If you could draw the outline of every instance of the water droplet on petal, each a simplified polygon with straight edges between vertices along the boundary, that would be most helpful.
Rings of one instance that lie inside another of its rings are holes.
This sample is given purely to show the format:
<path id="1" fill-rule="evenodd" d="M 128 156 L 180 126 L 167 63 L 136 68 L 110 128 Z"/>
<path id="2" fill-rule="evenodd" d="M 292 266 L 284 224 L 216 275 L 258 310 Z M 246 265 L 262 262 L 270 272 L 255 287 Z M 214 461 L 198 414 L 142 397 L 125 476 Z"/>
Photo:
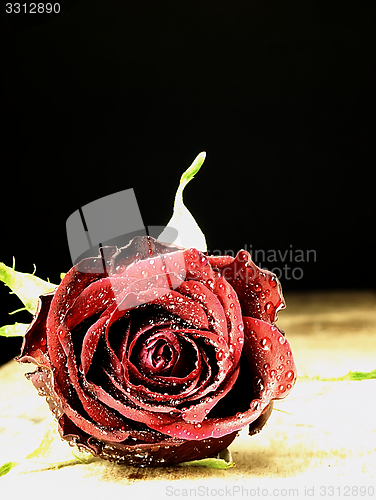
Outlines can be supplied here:
<path id="1" fill-rule="evenodd" d="M 253 385 L 256 390 L 262 391 L 264 389 L 264 385 L 263 381 L 261 377 L 256 376 L 253 381 Z"/>
<path id="2" fill-rule="evenodd" d="M 257 283 L 254 284 L 253 287 L 256 292 L 260 292 L 262 290 L 262 286 L 261 284 L 257 282 Z"/>
<path id="3" fill-rule="evenodd" d="M 265 306 L 265 312 L 269 315 L 273 315 L 275 311 L 275 310 L 274 306 L 272 302 L 268 302 Z"/>
<path id="4" fill-rule="evenodd" d="M 291 381 L 293 380 L 294 376 L 294 372 L 291 370 L 290 370 L 286 372 L 285 375 L 286 380 Z"/>
<path id="5" fill-rule="evenodd" d="M 265 350 L 270 350 L 272 346 L 272 343 L 270 339 L 266 337 L 262 339 L 261 338 L 260 343 L 261 347 Z"/>
<path id="6" fill-rule="evenodd" d="M 270 286 L 274 288 L 275 287 L 277 286 L 277 282 L 275 276 L 270 276 L 269 281 Z"/>

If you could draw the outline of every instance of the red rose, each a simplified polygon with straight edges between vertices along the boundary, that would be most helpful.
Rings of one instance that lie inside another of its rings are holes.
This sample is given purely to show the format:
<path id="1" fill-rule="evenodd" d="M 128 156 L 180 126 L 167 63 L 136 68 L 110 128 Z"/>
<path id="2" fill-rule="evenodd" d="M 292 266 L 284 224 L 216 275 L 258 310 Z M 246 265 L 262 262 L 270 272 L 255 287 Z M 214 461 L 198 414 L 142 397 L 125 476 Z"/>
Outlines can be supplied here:
<path id="1" fill-rule="evenodd" d="M 289 345 L 283 334 L 274 324 L 276 312 L 284 306 L 280 285 L 274 274 L 257 268 L 246 251 L 240 251 L 235 258 L 227 256 L 208 256 L 196 250 L 171 247 L 149 237 L 136 237 L 125 248 L 105 247 L 101 257 L 84 259 L 68 272 L 55 292 L 40 297 L 39 308 L 26 334 L 19 361 L 36 363 L 39 368 L 28 376 L 40 393 L 45 396 L 59 424 L 61 436 L 100 457 L 134 465 L 164 465 L 216 455 L 232 442 L 238 430 L 249 424 L 250 435 L 260 430 L 271 413 L 273 400 L 287 396 L 296 378 L 296 370 Z"/>

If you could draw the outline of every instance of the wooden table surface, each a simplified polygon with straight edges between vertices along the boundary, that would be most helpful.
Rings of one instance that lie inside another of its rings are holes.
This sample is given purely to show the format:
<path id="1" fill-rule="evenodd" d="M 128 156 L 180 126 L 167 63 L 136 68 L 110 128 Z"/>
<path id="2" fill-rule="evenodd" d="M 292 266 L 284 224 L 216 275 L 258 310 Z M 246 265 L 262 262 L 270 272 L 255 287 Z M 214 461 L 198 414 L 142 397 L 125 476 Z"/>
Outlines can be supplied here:
<path id="1" fill-rule="evenodd" d="M 357 292 L 308 292 L 286 294 L 287 309 L 280 312 L 278 326 L 284 330 L 291 345 L 297 365 L 299 378 L 291 394 L 284 400 L 275 403 L 275 410 L 261 433 L 250 438 L 244 429 L 230 447 L 236 466 L 226 470 L 209 469 L 200 467 L 135 468 L 99 460 L 84 465 L 73 458 L 71 447 L 56 436 L 45 457 L 24 459 L 39 445 L 47 428 L 56 428 L 45 401 L 25 378 L 23 374 L 34 369 L 32 365 L 18 365 L 14 360 L 0 368 L 0 465 L 11 461 L 20 463 L 0 479 L 0 499 L 60 498 L 73 499 L 137 497 L 142 494 L 163 499 L 173 497 L 230 497 L 234 498 L 280 496 L 300 498 L 353 497 L 376 498 L 376 379 L 357 381 L 338 381 L 318 380 L 313 377 L 327 378 L 340 377 L 351 371 L 373 371 L 376 367 L 376 293 L 369 291 Z M 50 463 L 69 461 L 73 464 L 56 469 L 51 468 Z"/>

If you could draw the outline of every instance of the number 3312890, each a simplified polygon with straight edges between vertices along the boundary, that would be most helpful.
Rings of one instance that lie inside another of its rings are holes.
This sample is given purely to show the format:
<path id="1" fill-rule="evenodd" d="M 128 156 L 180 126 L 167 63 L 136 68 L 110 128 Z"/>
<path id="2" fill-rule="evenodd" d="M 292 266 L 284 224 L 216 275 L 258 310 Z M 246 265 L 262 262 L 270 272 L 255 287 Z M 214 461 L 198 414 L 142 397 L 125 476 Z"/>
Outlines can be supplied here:
<path id="1" fill-rule="evenodd" d="M 8 2 L 10 3 L 6 3 L 6 13 L 11 14 L 26 13 L 34 14 L 48 13 L 46 14 L 53 13 L 57 14 L 60 13 L 60 3 L 12 3 Z"/>

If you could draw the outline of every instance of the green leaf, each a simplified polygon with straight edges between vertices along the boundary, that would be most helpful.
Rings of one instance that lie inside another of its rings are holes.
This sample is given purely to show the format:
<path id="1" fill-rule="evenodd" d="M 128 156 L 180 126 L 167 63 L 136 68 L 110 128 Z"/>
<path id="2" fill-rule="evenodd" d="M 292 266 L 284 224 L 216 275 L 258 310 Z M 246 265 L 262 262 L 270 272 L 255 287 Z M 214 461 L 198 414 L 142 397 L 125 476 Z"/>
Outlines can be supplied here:
<path id="1" fill-rule="evenodd" d="M 18 465 L 18 462 L 8 462 L 4 464 L 0 467 L 0 477 L 5 475 L 13 468 Z"/>
<path id="2" fill-rule="evenodd" d="M 6 325 L 0 328 L 0 336 L 11 337 L 24 336 L 26 331 L 30 324 L 16 323 L 13 325 Z"/>
<path id="3" fill-rule="evenodd" d="M 39 296 L 47 293 L 52 292 L 56 289 L 57 285 L 47 282 L 31 274 L 18 272 L 2 263 L 0 263 L 0 280 L 4 282 L 20 299 L 23 303 L 26 309 L 32 314 L 36 313 Z"/>
<path id="4" fill-rule="evenodd" d="M 207 458 L 185 462 L 182 462 L 178 465 L 183 466 L 198 466 L 210 468 L 222 469 L 226 469 L 234 467 L 236 465 L 232 458 L 230 451 L 227 449 L 222 452 L 218 454 L 216 458 Z"/>
<path id="5" fill-rule="evenodd" d="M 179 463 L 181 464 L 178 465 L 183 466 L 198 466 L 210 468 L 223 469 L 227 469 L 235 466 L 235 462 L 229 463 L 222 459 L 212 458 L 207 458 L 205 459 L 197 460 Z"/>
<path id="6" fill-rule="evenodd" d="M 169 241 L 169 234 L 168 230 L 163 231 L 158 238 L 160 241 L 168 243 L 173 243 L 179 246 L 187 248 L 195 248 L 201 251 L 206 252 L 207 249 L 205 237 L 195 220 L 183 202 L 183 191 L 186 185 L 190 182 L 201 167 L 206 157 L 206 152 L 201 152 L 196 158 L 190 167 L 182 174 L 177 192 L 176 193 L 172 218 L 166 226 L 175 228 L 178 232 L 178 238 L 174 241 Z"/>
<path id="7" fill-rule="evenodd" d="M 353 371 L 355 372 L 350 371 L 348 374 L 338 380 L 353 380 L 358 381 L 372 379 L 376 379 L 376 369 L 369 372 L 365 372 Z"/>
<path id="8" fill-rule="evenodd" d="M 306 375 L 298 376 L 298 379 L 305 380 L 310 380 L 333 381 L 359 381 L 363 380 L 376 379 L 376 369 L 369 372 L 351 371 L 347 374 L 343 376 L 339 377 L 335 377 L 327 378 L 318 376 L 310 377 Z"/>
<path id="9" fill-rule="evenodd" d="M 94 457 L 93 456 L 90 452 L 81 451 L 77 450 L 72 450 L 72 454 L 80 463 L 87 464 L 91 462 Z"/>

